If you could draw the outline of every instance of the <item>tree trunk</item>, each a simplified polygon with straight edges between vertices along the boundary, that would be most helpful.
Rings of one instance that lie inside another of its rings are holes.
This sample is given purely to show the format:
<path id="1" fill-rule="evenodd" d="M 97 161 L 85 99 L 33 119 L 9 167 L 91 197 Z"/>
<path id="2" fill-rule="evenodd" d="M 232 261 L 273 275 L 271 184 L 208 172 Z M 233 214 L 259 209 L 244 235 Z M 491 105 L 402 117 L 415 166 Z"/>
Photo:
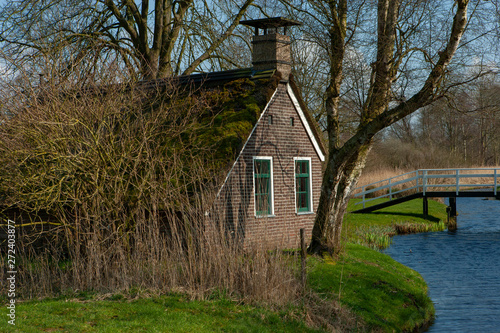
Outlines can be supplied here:
<path id="1" fill-rule="evenodd" d="M 147 80 L 153 80 L 159 78 L 158 75 L 159 72 L 158 67 L 158 56 L 150 56 L 149 57 L 143 56 L 141 63 L 141 69 L 142 79 Z"/>
<path id="2" fill-rule="evenodd" d="M 320 253 L 327 251 L 331 253 L 338 254 L 341 250 L 341 238 L 343 218 L 345 214 L 351 191 L 356 185 L 366 161 L 366 158 L 372 146 L 372 139 L 367 139 L 355 149 L 349 149 L 346 144 L 339 150 L 334 152 L 330 151 L 321 189 L 321 194 L 314 225 L 312 233 L 312 240 L 308 250 L 311 253 Z"/>
<path id="3" fill-rule="evenodd" d="M 331 42 L 331 58 L 330 84 L 326 92 L 326 105 L 329 141 L 329 152 L 315 221 L 312 233 L 312 238 L 308 252 L 320 254 L 325 250 L 338 254 L 341 249 L 341 237 L 343 218 L 345 214 L 351 191 L 356 185 L 372 145 L 372 140 L 376 133 L 400 120 L 408 115 L 440 98 L 444 90 L 441 86 L 446 73 L 446 69 L 457 49 L 467 23 L 467 14 L 468 0 L 455 0 L 456 10 L 448 42 L 444 49 L 438 53 L 439 57 L 428 76 L 422 88 L 408 100 L 389 109 L 389 99 L 391 87 L 397 72 L 399 62 L 394 60 L 405 55 L 395 53 L 395 36 L 401 0 L 380 0 L 378 8 L 378 26 L 377 59 L 372 68 L 372 82 L 362 112 L 360 124 L 355 134 L 344 144 L 340 147 L 339 143 L 338 108 L 339 93 L 342 80 L 342 66 L 340 62 L 344 55 L 345 47 L 339 47 L 339 41 L 344 41 L 345 16 L 337 14 L 336 9 L 343 9 L 338 12 L 346 13 L 346 1 L 339 1 L 339 7 L 331 5 L 330 10 L 336 24 L 330 30 Z"/>

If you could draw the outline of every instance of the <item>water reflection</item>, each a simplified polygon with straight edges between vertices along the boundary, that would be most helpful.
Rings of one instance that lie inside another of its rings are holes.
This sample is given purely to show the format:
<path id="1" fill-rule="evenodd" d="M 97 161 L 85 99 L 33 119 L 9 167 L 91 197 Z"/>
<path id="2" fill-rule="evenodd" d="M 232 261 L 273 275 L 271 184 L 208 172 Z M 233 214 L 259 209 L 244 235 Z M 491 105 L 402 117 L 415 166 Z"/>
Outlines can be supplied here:
<path id="1" fill-rule="evenodd" d="M 475 198 L 459 198 L 457 202 L 458 218 L 458 228 L 456 232 L 442 232 L 400 236 L 394 237 L 391 247 L 385 251 L 396 260 L 416 270 L 424 277 L 429 287 L 429 295 L 435 304 L 436 312 L 436 321 L 428 332 L 500 332 L 500 201 L 486 200 Z"/>

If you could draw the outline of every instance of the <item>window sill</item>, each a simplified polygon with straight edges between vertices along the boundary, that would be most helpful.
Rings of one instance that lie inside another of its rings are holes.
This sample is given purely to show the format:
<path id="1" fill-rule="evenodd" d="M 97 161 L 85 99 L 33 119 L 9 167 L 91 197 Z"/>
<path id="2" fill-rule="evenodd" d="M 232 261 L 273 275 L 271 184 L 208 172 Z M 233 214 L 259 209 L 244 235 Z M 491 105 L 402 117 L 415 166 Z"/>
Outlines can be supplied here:
<path id="1" fill-rule="evenodd" d="M 314 214 L 314 213 L 313 211 L 309 211 L 307 212 L 296 212 L 296 215 L 307 215 Z"/>
<path id="2" fill-rule="evenodd" d="M 276 217 L 276 215 L 255 215 L 255 218 L 272 218 Z"/>

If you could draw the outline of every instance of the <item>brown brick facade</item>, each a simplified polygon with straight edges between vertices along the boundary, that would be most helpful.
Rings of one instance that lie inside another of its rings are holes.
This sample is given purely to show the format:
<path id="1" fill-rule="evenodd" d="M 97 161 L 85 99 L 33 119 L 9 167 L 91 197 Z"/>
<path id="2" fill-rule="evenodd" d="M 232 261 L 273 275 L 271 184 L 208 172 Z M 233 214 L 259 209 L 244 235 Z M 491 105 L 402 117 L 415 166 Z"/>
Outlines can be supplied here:
<path id="1" fill-rule="evenodd" d="M 305 228 L 308 239 L 310 238 L 320 193 L 322 174 L 322 163 L 316 151 L 301 119 L 289 95 L 286 84 L 280 84 L 275 94 L 247 142 L 237 161 L 234 165 L 218 198 L 219 216 L 225 221 L 227 232 L 243 241 L 244 246 L 248 246 L 255 243 L 269 247 L 295 248 L 299 246 L 299 228 Z M 255 217 L 255 211 L 253 173 L 253 157 L 272 157 L 274 200 L 274 216 L 264 217 Z M 295 192 L 295 165 L 294 158 L 310 158 L 311 162 L 312 198 L 312 213 L 296 213 Z"/>

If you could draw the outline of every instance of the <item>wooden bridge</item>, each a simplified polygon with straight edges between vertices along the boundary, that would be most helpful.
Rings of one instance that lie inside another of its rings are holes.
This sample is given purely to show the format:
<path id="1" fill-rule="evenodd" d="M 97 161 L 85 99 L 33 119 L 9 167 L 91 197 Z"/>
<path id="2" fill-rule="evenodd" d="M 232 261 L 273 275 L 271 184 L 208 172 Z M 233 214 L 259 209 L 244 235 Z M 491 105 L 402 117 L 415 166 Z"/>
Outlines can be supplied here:
<path id="1" fill-rule="evenodd" d="M 423 214 L 426 218 L 428 214 L 428 198 L 443 197 L 449 198 L 450 205 L 449 210 L 449 216 L 454 217 L 457 215 L 456 208 L 456 197 L 480 197 L 500 199 L 500 192 L 498 188 L 500 184 L 500 168 L 472 168 L 470 169 L 422 169 L 400 175 L 359 187 L 354 190 L 354 197 L 363 199 L 358 204 L 362 204 L 363 208 L 353 211 L 353 213 L 366 213 L 418 198 L 423 198 Z M 375 204 L 367 207 L 366 204 L 372 201 L 382 198 L 387 198 L 390 200 Z"/>

